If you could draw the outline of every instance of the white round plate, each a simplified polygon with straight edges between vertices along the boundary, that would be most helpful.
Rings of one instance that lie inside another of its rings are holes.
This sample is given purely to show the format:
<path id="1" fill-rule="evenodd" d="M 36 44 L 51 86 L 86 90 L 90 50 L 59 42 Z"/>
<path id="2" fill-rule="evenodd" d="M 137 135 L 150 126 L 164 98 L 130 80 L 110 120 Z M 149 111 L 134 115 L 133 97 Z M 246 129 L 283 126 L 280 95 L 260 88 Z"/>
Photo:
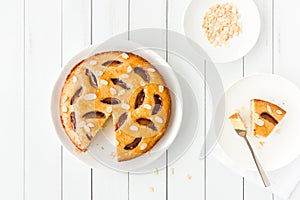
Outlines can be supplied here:
<path id="1" fill-rule="evenodd" d="M 239 35 L 234 37 L 228 41 L 228 46 L 216 47 L 209 43 L 206 37 L 202 28 L 203 18 L 206 12 L 211 6 L 228 2 L 229 1 L 224 0 L 192 0 L 186 11 L 184 21 L 184 31 L 186 36 L 193 40 L 205 50 L 206 52 L 215 63 L 224 63 L 233 61 L 238 59 L 242 57 L 248 53 L 252 49 L 256 43 L 260 33 L 260 16 L 257 8 L 255 4 L 252 0 L 234 0 L 230 1 L 230 2 L 237 7 L 240 14 L 240 22 L 242 27 L 242 31 Z"/>
<path id="2" fill-rule="evenodd" d="M 92 46 L 86 49 L 75 56 L 71 60 L 63 69 L 57 81 L 53 91 L 52 100 L 52 117 L 56 130 L 59 139 L 65 148 L 83 162 L 94 167 L 96 166 L 90 163 L 97 163 L 116 170 L 125 172 L 129 171 L 133 171 L 146 166 L 158 159 L 172 143 L 176 137 L 176 136 L 181 125 L 182 113 L 182 96 L 180 86 L 176 76 L 171 67 L 156 53 L 150 50 L 144 50 L 137 44 L 124 40 L 111 40 L 98 46 Z M 59 112 L 59 103 L 60 93 L 66 77 L 75 64 L 83 59 L 100 52 L 107 51 L 111 51 L 113 50 L 130 51 L 144 58 L 154 65 L 162 75 L 171 93 L 172 107 L 171 113 L 172 113 L 167 130 L 161 139 L 147 154 L 131 160 L 122 162 L 117 162 L 115 155 L 116 150 L 115 147 L 115 138 L 113 129 L 113 125 L 111 121 L 106 122 L 106 128 L 100 131 L 99 132 L 90 145 L 86 153 L 74 153 L 74 146 L 70 141 L 65 133 L 60 121 Z"/>
<path id="3" fill-rule="evenodd" d="M 300 153 L 299 115 L 300 111 L 300 106 L 299 102 L 300 98 L 300 92 L 299 88 L 289 81 L 279 76 L 275 75 L 260 74 L 244 78 L 235 83 L 225 94 L 225 117 L 222 132 L 218 141 L 220 145 L 229 158 L 233 160 L 238 165 L 244 169 L 251 170 L 257 170 L 248 148 L 243 138 L 242 138 L 236 134 L 227 118 L 232 114 L 238 110 L 246 124 L 249 128 L 250 118 L 250 100 L 256 98 L 269 101 L 278 105 L 287 111 L 287 114 L 268 137 L 264 139 L 255 137 L 249 131 L 247 136 L 264 169 L 269 170 L 275 170 L 285 166 L 294 160 Z M 216 115 L 220 115 L 221 113 L 216 112 Z M 263 146 L 260 142 L 264 142 Z"/>

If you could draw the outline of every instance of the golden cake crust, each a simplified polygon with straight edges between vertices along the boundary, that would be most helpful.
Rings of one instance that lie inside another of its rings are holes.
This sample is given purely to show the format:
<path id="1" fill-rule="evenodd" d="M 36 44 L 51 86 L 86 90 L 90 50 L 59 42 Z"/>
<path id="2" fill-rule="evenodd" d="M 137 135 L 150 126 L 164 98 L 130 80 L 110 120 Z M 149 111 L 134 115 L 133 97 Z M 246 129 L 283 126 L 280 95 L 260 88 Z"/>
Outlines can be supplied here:
<path id="1" fill-rule="evenodd" d="M 119 161 L 129 160 L 149 151 L 159 140 L 163 135 L 168 125 L 171 109 L 171 98 L 163 79 L 155 67 L 141 57 L 129 52 L 111 51 L 94 55 L 82 61 L 75 65 L 67 77 L 61 92 L 60 105 L 60 114 L 62 125 L 66 133 L 74 145 L 81 151 L 85 151 L 93 138 L 102 127 L 109 117 L 112 116 L 115 129 L 116 139 L 118 143 L 116 147 Z"/>

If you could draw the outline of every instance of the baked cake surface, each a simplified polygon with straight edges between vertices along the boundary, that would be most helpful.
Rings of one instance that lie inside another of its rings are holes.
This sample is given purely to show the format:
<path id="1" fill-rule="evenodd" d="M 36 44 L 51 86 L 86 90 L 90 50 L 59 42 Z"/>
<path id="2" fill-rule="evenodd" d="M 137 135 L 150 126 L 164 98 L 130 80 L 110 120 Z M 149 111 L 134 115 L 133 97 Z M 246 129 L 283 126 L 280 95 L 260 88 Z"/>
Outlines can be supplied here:
<path id="1" fill-rule="evenodd" d="M 267 101 L 262 100 L 258 99 L 252 99 L 251 102 L 251 117 L 250 121 L 251 125 L 251 130 L 254 135 L 254 136 L 263 137 L 268 137 L 273 130 L 286 114 L 286 111 L 277 105 L 274 104 Z"/>
<path id="2" fill-rule="evenodd" d="M 119 161 L 129 160 L 147 152 L 156 144 L 163 135 L 167 127 L 170 116 L 171 106 L 171 100 L 169 92 L 162 77 L 154 66 L 141 57 L 129 52 L 111 51 L 113 52 L 104 52 L 90 57 L 77 64 L 71 71 L 66 79 L 61 93 L 60 104 L 60 113 L 61 121 L 66 133 L 74 145 L 81 151 L 86 151 L 89 144 L 110 116 L 112 115 L 117 143 L 116 148 Z"/>

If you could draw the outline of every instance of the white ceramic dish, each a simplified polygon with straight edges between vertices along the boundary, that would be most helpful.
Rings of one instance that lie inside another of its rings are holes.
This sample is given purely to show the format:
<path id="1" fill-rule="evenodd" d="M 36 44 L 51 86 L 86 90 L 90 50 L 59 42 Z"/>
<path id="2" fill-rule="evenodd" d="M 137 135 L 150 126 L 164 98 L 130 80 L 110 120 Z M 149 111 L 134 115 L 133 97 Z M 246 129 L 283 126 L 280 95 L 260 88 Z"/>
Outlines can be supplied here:
<path id="1" fill-rule="evenodd" d="M 184 29 L 185 35 L 190 38 L 203 48 L 210 57 L 215 63 L 224 63 L 233 61 L 238 59 L 242 57 L 248 53 L 252 49 L 256 43 L 259 36 L 260 30 L 260 16 L 257 8 L 255 4 L 252 0 L 235 0 L 229 1 L 238 8 L 241 17 L 240 20 L 242 27 L 242 31 L 238 36 L 233 38 L 228 41 L 228 46 L 216 47 L 209 43 L 207 39 L 204 34 L 202 27 L 203 19 L 205 13 L 211 6 L 228 2 L 227 0 L 192 0 L 186 11 L 184 19 Z"/>
<path id="2" fill-rule="evenodd" d="M 225 95 L 225 116 L 227 117 L 234 113 L 238 109 L 241 115 L 248 127 L 249 127 L 250 109 L 250 100 L 256 98 L 266 100 L 277 104 L 287 111 L 286 115 L 267 139 L 259 139 L 248 132 L 248 137 L 251 143 L 265 170 L 275 170 L 285 166 L 294 160 L 299 155 L 300 151 L 299 117 L 300 109 L 299 98 L 300 100 L 300 90 L 291 82 L 277 75 L 271 75 L 261 74 L 247 77 L 238 81 L 232 86 L 228 90 Z M 245 141 L 235 133 L 227 118 L 224 121 L 222 133 L 218 141 L 220 145 L 229 158 L 233 160 L 238 165 L 244 169 L 249 170 L 256 170 L 255 165 Z M 266 143 L 263 145 L 259 144 L 260 140 Z M 221 114 L 217 112 L 216 115 Z"/>
<path id="3" fill-rule="evenodd" d="M 112 40 L 101 45 L 89 47 L 72 58 L 70 62 L 63 69 L 55 85 L 53 92 L 51 109 L 52 111 L 52 117 L 56 130 L 59 139 L 65 148 L 82 161 L 89 165 L 96 162 L 119 171 L 133 171 L 146 166 L 158 159 L 172 143 L 176 137 L 181 124 L 182 114 L 182 96 L 180 87 L 176 76 L 169 65 L 157 54 L 149 50 L 144 50 L 137 44 L 124 40 Z M 65 133 L 60 121 L 59 114 L 59 100 L 61 89 L 65 80 L 65 79 L 69 72 L 76 63 L 87 57 L 99 52 L 108 51 L 113 51 L 111 50 L 131 51 L 136 54 L 141 56 L 146 59 L 155 66 L 165 79 L 165 81 L 171 92 L 172 105 L 171 116 L 167 131 L 161 139 L 153 148 L 149 153 L 134 159 L 124 162 L 117 162 L 113 155 L 115 151 L 115 141 L 112 122 L 108 121 L 106 127 L 101 131 L 97 135 L 93 140 L 88 149 L 88 152 L 84 153 L 74 153 L 74 146 L 70 141 Z M 136 49 L 133 52 L 132 49 Z"/>

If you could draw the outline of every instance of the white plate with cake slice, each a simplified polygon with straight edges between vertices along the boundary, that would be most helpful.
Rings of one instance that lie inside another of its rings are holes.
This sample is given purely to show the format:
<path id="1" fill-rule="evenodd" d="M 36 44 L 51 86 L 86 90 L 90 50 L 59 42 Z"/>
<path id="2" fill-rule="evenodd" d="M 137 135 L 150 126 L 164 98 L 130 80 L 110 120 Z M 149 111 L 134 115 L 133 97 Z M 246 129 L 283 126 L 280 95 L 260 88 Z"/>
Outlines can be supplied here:
<path id="1" fill-rule="evenodd" d="M 243 138 L 237 135 L 229 121 L 228 117 L 237 112 L 240 114 L 246 125 L 248 130 L 247 136 L 264 169 L 269 171 L 278 169 L 287 165 L 299 156 L 300 152 L 299 116 L 300 110 L 300 92 L 299 88 L 289 81 L 279 76 L 275 75 L 260 74 L 247 77 L 240 80 L 234 84 L 226 91 L 224 99 L 225 101 L 225 118 L 223 122 L 223 127 L 218 142 L 226 155 L 238 165 L 244 169 L 249 170 L 257 170 L 250 152 Z M 216 115 L 222 114 L 217 111 Z"/>
<path id="2" fill-rule="evenodd" d="M 157 54 L 150 50 L 145 50 L 139 45 L 128 41 L 112 40 L 98 46 L 92 46 L 73 57 L 63 70 L 54 87 L 52 99 L 52 116 L 57 134 L 64 147 L 81 160 L 95 168 L 94 162 L 119 171 L 132 171 L 148 165 L 158 159 L 173 142 L 181 125 L 182 111 L 182 99 L 181 90 L 175 74 L 167 63 Z M 134 101 L 134 95 L 138 96 L 144 92 L 143 102 Z M 138 66 L 129 66 L 137 61 Z M 107 117 L 112 114 L 114 121 Z M 103 52 L 109 52 L 105 54 L 93 55 Z M 87 59 L 78 65 L 77 63 L 84 59 Z M 136 94 L 135 90 L 140 90 L 144 88 Z M 145 63 L 143 59 L 149 62 Z"/>

